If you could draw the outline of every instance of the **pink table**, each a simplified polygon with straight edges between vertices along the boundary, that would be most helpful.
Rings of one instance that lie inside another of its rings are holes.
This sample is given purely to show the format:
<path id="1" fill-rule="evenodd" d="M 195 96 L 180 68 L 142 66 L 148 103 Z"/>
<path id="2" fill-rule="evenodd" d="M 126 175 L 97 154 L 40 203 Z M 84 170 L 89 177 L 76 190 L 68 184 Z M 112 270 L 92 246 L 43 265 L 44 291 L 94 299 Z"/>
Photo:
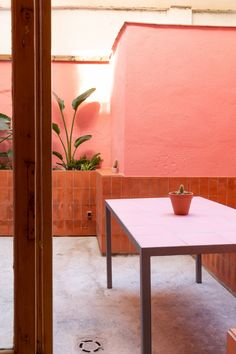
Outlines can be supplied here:
<path id="1" fill-rule="evenodd" d="M 106 233 L 107 255 L 107 287 L 112 289 L 111 229 L 111 213 L 112 213 L 138 251 L 140 256 L 140 294 L 142 334 L 141 354 L 152 354 L 151 323 L 151 291 L 150 258 L 152 256 L 196 254 L 196 281 L 201 284 L 201 254 L 206 253 L 223 253 L 236 252 L 236 210 L 209 200 L 199 197 L 193 197 L 189 216 L 177 216 L 173 214 L 171 204 L 169 198 L 116 199 L 105 201 L 106 209 Z"/>

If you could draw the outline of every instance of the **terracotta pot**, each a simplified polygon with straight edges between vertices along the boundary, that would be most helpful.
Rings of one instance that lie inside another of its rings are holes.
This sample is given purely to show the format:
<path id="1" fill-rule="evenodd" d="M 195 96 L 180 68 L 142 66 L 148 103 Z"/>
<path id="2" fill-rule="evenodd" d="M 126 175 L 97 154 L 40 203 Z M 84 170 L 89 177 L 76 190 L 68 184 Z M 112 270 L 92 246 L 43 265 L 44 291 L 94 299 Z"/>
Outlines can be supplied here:
<path id="1" fill-rule="evenodd" d="M 186 194 L 177 194 L 174 192 L 170 192 L 169 195 L 172 205 L 174 212 L 177 215 L 188 215 L 192 198 L 193 198 L 193 193 L 190 192 Z"/>
<path id="2" fill-rule="evenodd" d="M 112 173 L 118 173 L 118 167 L 112 167 Z"/>

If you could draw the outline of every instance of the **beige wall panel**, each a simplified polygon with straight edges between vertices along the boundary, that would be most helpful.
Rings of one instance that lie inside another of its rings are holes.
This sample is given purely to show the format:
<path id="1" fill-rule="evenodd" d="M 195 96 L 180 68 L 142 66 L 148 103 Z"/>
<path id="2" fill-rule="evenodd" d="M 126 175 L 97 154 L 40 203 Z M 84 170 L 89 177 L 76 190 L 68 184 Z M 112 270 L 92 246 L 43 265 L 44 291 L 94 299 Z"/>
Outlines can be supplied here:
<path id="1" fill-rule="evenodd" d="M 193 24 L 194 25 L 221 26 L 231 26 L 235 27 L 236 25 L 236 12 L 232 13 L 204 13 L 194 12 L 192 16 Z"/>
<path id="2" fill-rule="evenodd" d="M 89 2 L 86 0 L 69 0 L 65 1 L 57 0 L 53 0 L 52 3 L 53 6 L 62 6 L 62 4 L 69 6 L 94 6 L 117 7 L 139 7 L 168 8 L 171 6 L 189 6 L 198 9 L 236 9 L 236 4 L 234 0 L 157 0 L 97 0 L 90 0 Z"/>
<path id="3" fill-rule="evenodd" d="M 236 10 L 236 4 L 235 0 L 157 0 L 96 0 L 89 0 L 91 1 L 83 0 L 53 0 L 52 3 L 53 6 L 72 6 L 95 7 L 125 7 L 123 8 L 131 7 L 150 8 L 168 8 L 171 6 L 187 6 L 191 7 L 195 9 L 211 9 L 218 10 L 216 9 L 231 10 Z M 0 0 L 0 7 L 10 7 L 10 0 Z"/>
<path id="4" fill-rule="evenodd" d="M 236 26 L 236 12 L 217 12 L 213 13 L 197 11 L 193 11 L 188 8 L 175 8 L 173 7 L 168 10 L 156 11 L 124 11 L 76 9 L 54 9 L 52 13 L 52 54 L 55 55 L 96 57 L 109 55 L 111 48 L 119 30 L 125 21 L 132 22 L 140 22 L 162 24 L 206 25 L 231 26 Z M 11 19 L 9 10 L 0 10 L 0 54 L 11 54 Z"/>

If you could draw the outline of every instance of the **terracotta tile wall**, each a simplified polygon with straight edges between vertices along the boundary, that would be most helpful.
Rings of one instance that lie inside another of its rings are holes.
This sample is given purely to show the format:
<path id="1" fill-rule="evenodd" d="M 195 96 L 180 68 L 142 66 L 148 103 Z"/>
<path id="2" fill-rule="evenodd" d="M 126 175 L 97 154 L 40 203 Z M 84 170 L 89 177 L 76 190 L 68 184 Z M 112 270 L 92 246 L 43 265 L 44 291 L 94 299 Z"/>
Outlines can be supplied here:
<path id="1" fill-rule="evenodd" d="M 195 195 L 199 195 L 209 199 L 226 205 L 231 207 L 236 208 L 236 178 L 211 177 L 213 178 L 203 177 L 176 178 L 172 177 L 125 177 L 117 175 L 108 175 L 101 172 L 97 174 L 97 236 L 101 252 L 105 254 L 105 227 L 104 204 L 104 200 L 109 198 L 162 197 L 166 196 L 169 191 L 177 189 L 182 182 L 186 189 L 193 191 Z M 229 288 L 236 293 L 236 253 L 233 254 L 209 255 L 203 255 L 203 263 L 213 274 Z M 134 250 L 131 244 L 115 220 L 112 220 L 112 228 L 113 236 L 112 249 L 114 253 L 132 253 Z"/>
<path id="2" fill-rule="evenodd" d="M 53 234 L 57 236 L 62 236 L 73 235 L 71 236 L 97 235 L 101 252 L 105 254 L 105 230 L 104 199 L 109 198 L 148 197 L 159 197 L 166 196 L 169 191 L 177 189 L 180 183 L 184 184 L 186 188 L 192 191 L 196 194 L 235 208 L 236 208 L 236 178 L 213 178 L 203 177 L 195 178 L 135 177 L 126 177 L 119 175 L 112 175 L 108 172 L 101 171 L 97 172 L 59 171 L 53 171 Z M 209 270 L 221 281 L 234 292 L 236 292 L 236 254 L 227 254 L 219 255 L 205 255 L 202 260 Z M 13 231 L 12 182 L 12 171 L 1 171 L 0 176 L 0 235 L 5 236 L 12 235 Z M 113 253 L 133 253 L 134 249 L 117 223 L 113 220 L 112 224 L 113 232 Z M 92 220 L 88 220 L 87 215 L 87 210 L 92 211 L 93 215 Z"/>
<path id="3" fill-rule="evenodd" d="M 74 236 L 96 235 L 96 172 L 92 171 L 85 171 L 81 172 L 77 171 L 53 171 L 53 235 L 59 236 L 76 235 Z M 13 234 L 13 182 L 12 171 L 0 171 L 0 236 L 9 236 Z M 92 211 L 92 219 L 88 220 L 87 215 L 87 211 Z"/>
<path id="4" fill-rule="evenodd" d="M 96 235 L 96 209 L 95 205 L 96 201 L 96 172 L 92 171 L 53 171 L 53 235 L 58 236 L 77 236 Z M 87 216 L 87 211 L 92 211 L 92 218 L 90 221 Z"/>
<path id="5" fill-rule="evenodd" d="M 12 186 L 13 184 L 13 180 L 12 171 L 2 171 L 2 173 L 0 173 L 0 235 L 12 235 L 13 231 L 13 190 Z"/>

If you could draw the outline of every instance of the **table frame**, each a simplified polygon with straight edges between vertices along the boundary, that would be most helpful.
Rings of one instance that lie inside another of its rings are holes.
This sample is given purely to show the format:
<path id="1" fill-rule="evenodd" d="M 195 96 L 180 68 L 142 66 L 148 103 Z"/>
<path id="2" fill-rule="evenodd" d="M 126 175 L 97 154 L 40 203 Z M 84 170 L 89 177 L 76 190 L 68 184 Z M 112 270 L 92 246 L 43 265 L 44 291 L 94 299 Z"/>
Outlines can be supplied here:
<path id="1" fill-rule="evenodd" d="M 111 223 L 111 213 L 122 227 L 128 237 L 134 245 L 140 256 L 140 302 L 141 324 L 141 354 L 152 354 L 152 327 L 151 323 L 152 319 L 151 312 L 151 267 L 150 260 L 152 256 L 165 255 L 165 253 L 161 254 L 156 252 L 154 248 L 141 248 L 133 236 L 112 209 L 109 204 L 105 200 L 106 226 L 106 259 L 107 281 L 107 287 L 108 289 L 112 288 L 112 246 Z M 236 252 L 236 245 L 225 245 L 214 245 L 208 246 L 187 246 L 184 252 L 173 251 L 172 255 L 181 255 L 185 254 L 190 255 L 196 255 L 195 259 L 196 265 L 196 283 L 202 283 L 202 253 L 213 253 Z"/>

